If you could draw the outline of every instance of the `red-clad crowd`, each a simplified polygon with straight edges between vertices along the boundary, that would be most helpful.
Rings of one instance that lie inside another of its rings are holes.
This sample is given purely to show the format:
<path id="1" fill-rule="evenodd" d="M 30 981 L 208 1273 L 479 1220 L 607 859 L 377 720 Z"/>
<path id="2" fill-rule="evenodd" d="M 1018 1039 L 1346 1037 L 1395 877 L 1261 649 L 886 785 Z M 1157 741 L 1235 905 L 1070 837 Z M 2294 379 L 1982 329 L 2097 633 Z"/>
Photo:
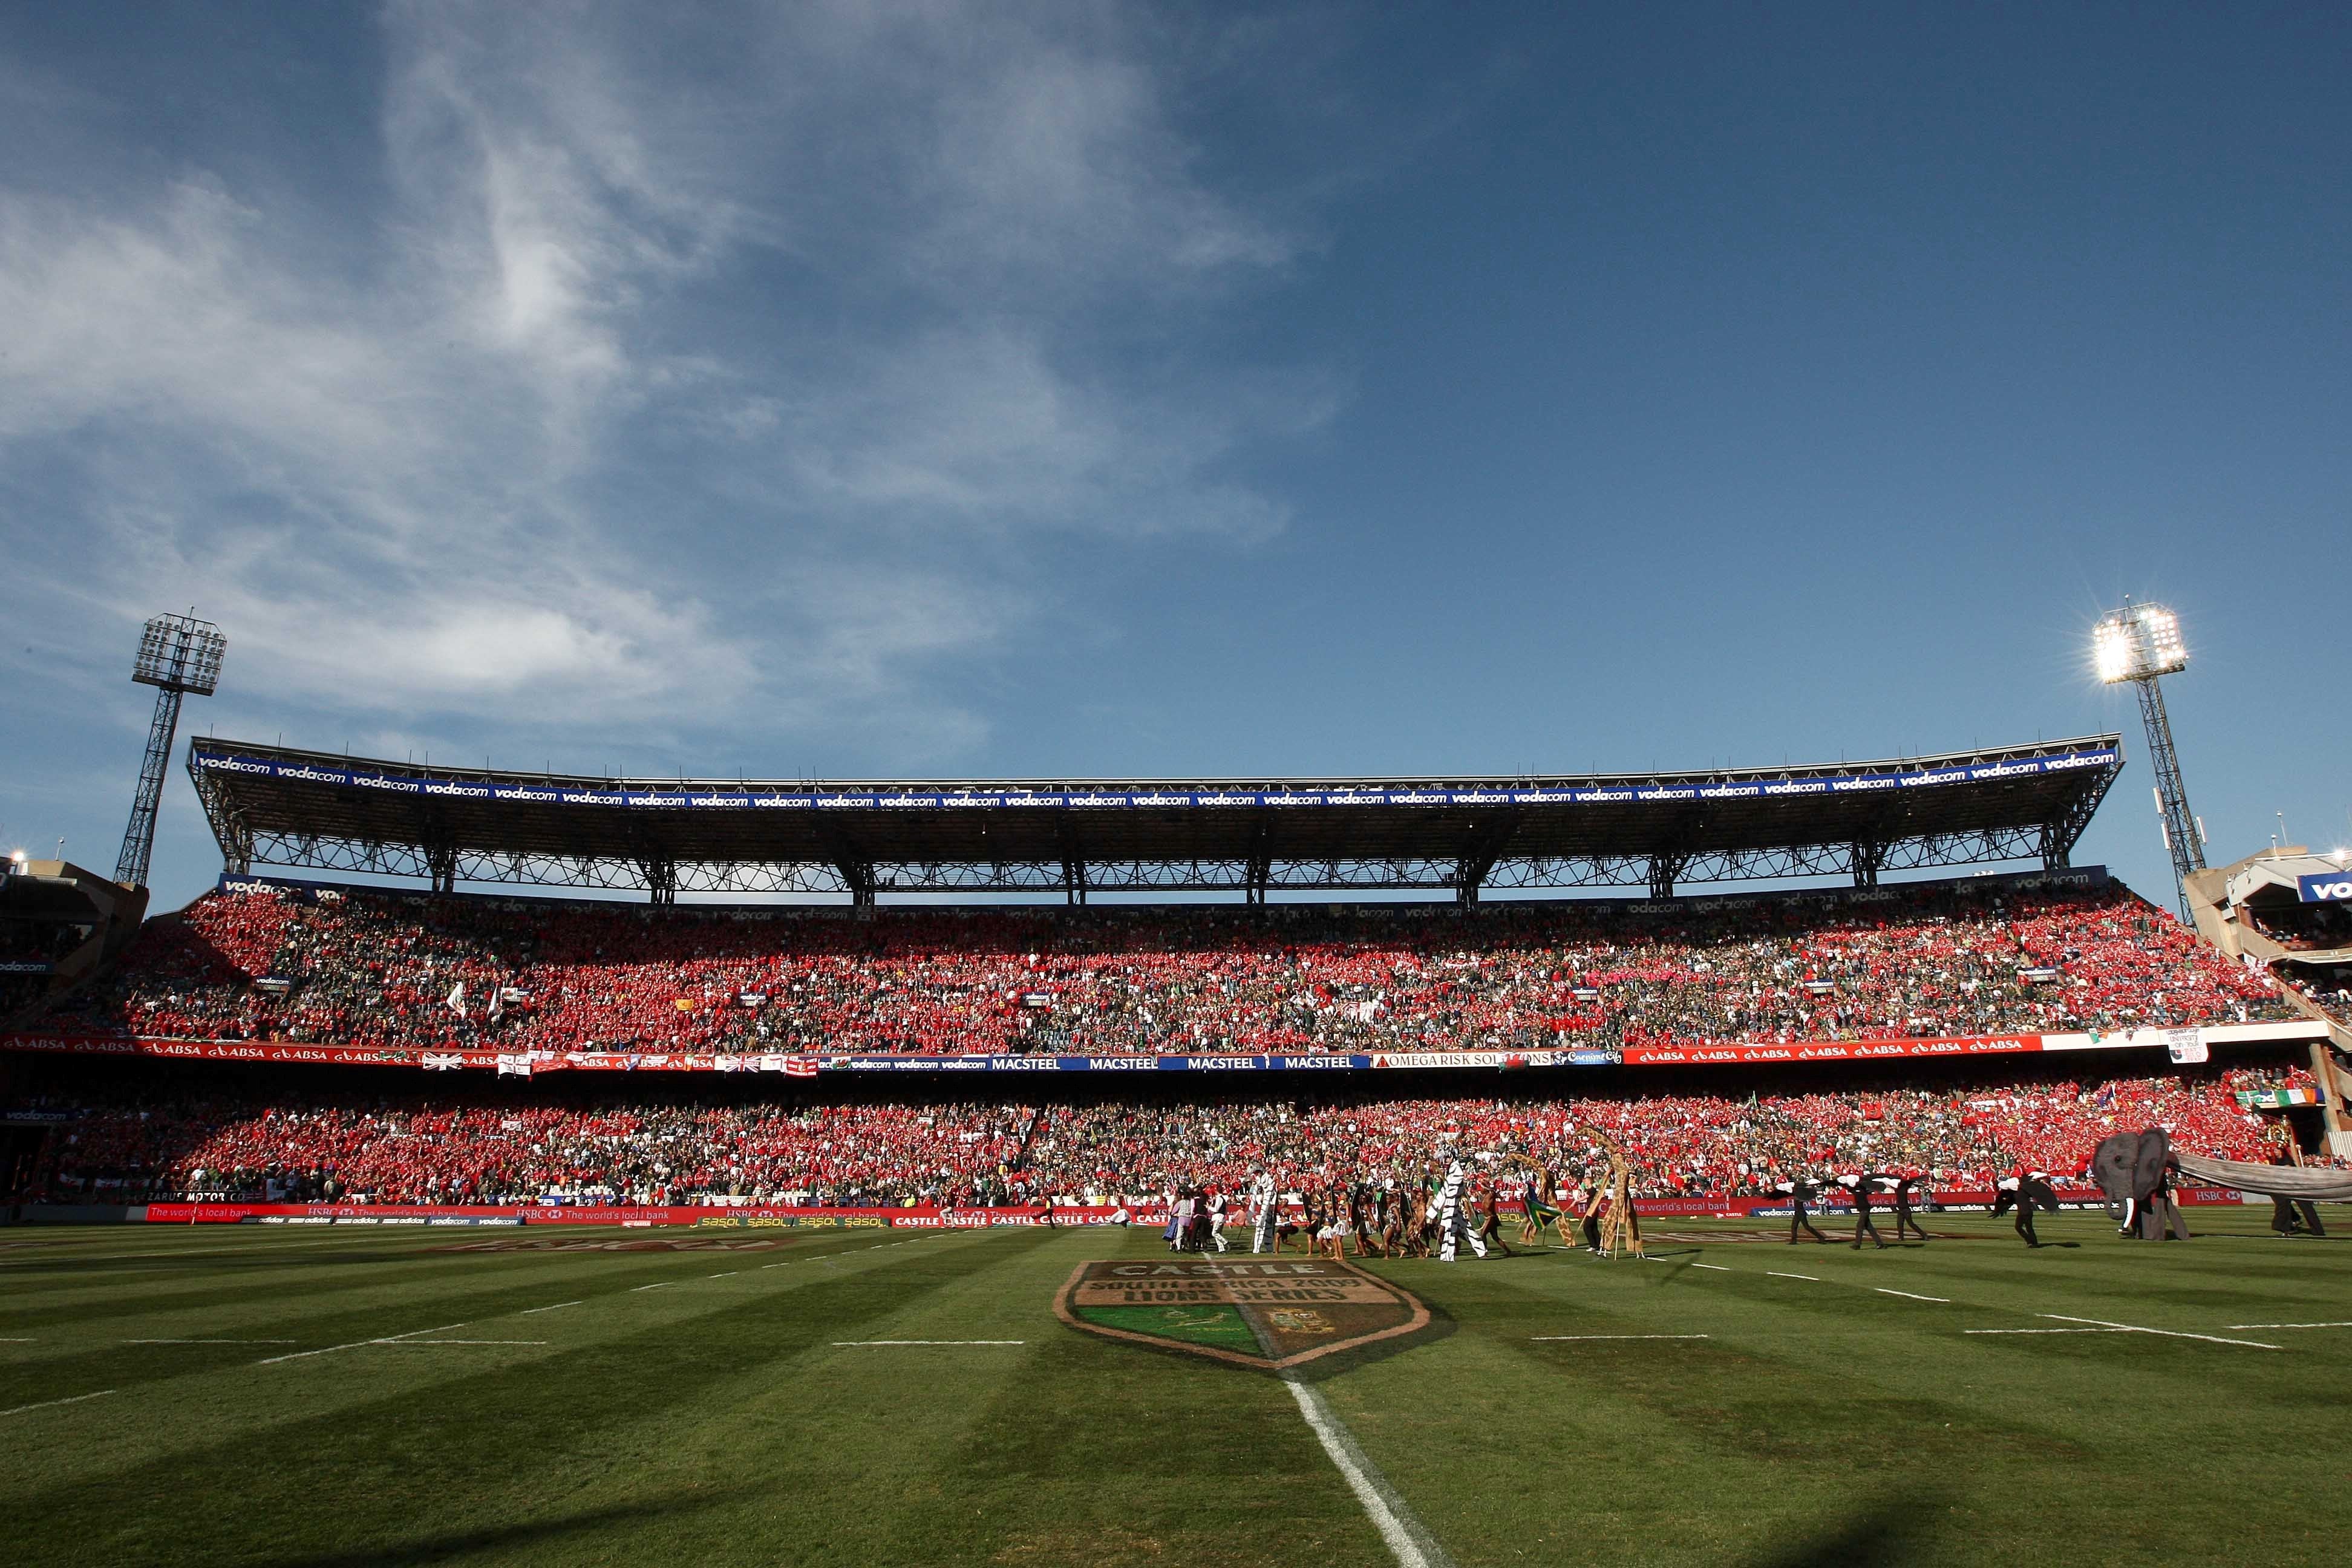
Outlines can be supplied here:
<path id="1" fill-rule="evenodd" d="M 1568 1180 L 1602 1166 L 1601 1133 L 1623 1146 L 1643 1194 L 1764 1194 L 1782 1179 L 1842 1171 L 1918 1171 L 1940 1187 L 1982 1186 L 2018 1166 L 2075 1173 L 2107 1133 L 2163 1125 L 2187 1151 L 2238 1160 L 2268 1157 L 2271 1128 L 2232 1097 L 2239 1088 L 2310 1083 L 2301 1068 L 2095 1082 L 1996 1079 L 1962 1089 L 1537 1100 L 1378 1100 L 1306 1103 L 920 1106 L 658 1103 L 557 1106 L 321 1095 L 265 1105 L 224 1097 L 62 1110 L 39 1193 L 61 1200 L 196 1194 L 391 1204 L 580 1202 L 986 1205 L 1118 1201 L 1180 1184 L 1237 1192 L 1255 1172 L 1271 1171 L 1286 1192 L 1420 1174 L 1442 1148 L 1502 1162 L 1521 1154 Z"/>
<path id="2" fill-rule="evenodd" d="M 112 975 L 68 1002 L 51 1025 L 152 1037 L 409 1047 L 745 1052 L 1317 1052 L 1709 1044 L 2045 1032 L 2244 1021 L 2293 1016 L 2271 979 L 2223 961 L 2172 920 L 2120 887 L 2067 890 L 1967 882 L 1661 905 L 1601 901 L 1475 906 L 1322 906 L 838 910 L 665 909 L 344 890 L 215 893 L 147 926 Z"/>

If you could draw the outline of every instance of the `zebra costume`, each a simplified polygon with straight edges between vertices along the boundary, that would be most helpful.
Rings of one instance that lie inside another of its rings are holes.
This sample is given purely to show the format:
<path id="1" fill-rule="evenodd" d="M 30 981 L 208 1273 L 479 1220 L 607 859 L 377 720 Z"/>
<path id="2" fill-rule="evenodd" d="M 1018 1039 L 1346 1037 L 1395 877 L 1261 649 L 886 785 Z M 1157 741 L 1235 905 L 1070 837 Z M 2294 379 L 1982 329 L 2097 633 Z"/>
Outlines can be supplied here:
<path id="1" fill-rule="evenodd" d="M 1488 1255 L 1485 1242 L 1469 1224 L 1467 1204 L 1468 1172 L 1460 1159 L 1450 1160 L 1444 1182 L 1429 1206 L 1429 1216 L 1436 1222 L 1440 1237 L 1440 1261 L 1454 1262 L 1459 1246 L 1465 1240 L 1477 1257 L 1483 1259 Z"/>
<path id="2" fill-rule="evenodd" d="M 1273 1252 L 1276 1246 L 1276 1228 L 1279 1219 L 1275 1181 L 1270 1173 L 1259 1174 L 1253 1184 L 1250 1199 L 1250 1212 L 1253 1222 L 1252 1252 L 1257 1254 Z"/>

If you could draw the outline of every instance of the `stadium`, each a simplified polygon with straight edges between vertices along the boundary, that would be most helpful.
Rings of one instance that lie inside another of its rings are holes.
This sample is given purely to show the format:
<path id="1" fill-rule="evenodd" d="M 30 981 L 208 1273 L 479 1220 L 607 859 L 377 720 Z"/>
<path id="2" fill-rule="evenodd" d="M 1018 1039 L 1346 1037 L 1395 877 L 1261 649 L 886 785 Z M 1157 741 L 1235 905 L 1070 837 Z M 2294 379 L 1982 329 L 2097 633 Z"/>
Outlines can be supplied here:
<path id="1" fill-rule="evenodd" d="M 1534 1388 L 1548 1447 L 1568 1422 L 1618 1509 L 1576 1516 L 1580 1549 L 1639 1554 L 1643 1514 L 1674 1508 L 1735 1552 L 1778 1540 L 1782 1522 L 1695 1504 L 1686 1470 L 1763 1476 L 1824 1446 L 1889 1445 L 1883 1480 L 1915 1503 L 1958 1484 L 1916 1468 L 1961 1461 L 1988 1487 L 2076 1448 L 2060 1415 L 2118 1376 L 2232 1380 L 2252 1431 L 2292 1405 L 2336 1279 L 2332 1255 L 2256 1261 L 2242 1249 L 2325 1228 L 2314 1206 L 2193 1176 L 2289 1164 L 2316 1182 L 2344 1155 L 2341 994 L 2244 947 L 2328 959 L 2276 906 L 2276 860 L 2200 877 L 2200 933 L 2070 853 L 2125 765 L 2119 735 L 1880 763 L 1628 777 L 741 782 L 567 777 L 447 770 L 204 737 L 184 757 L 224 864 L 215 889 L 145 919 L 143 889 L 58 862 L 24 862 L 0 886 L 14 971 L 0 1168 L 14 1220 L 12 1345 L 44 1348 L 95 1321 L 116 1341 L 21 1362 L 16 1409 L 142 1421 L 141 1386 L 245 1420 L 348 1378 L 411 1433 L 398 1484 L 330 1534 L 412 1553 L 502 1550 L 501 1525 L 415 1539 L 389 1522 L 417 1489 L 476 1498 L 475 1434 L 534 1444 L 580 1419 L 761 1450 L 747 1378 L 791 1367 L 793 1423 L 823 1441 L 723 1468 L 754 1485 L 845 1486 L 895 1449 L 906 1486 L 957 1505 L 751 1522 L 750 1501 L 724 1490 L 707 1506 L 787 1560 L 1089 1559 L 1064 1531 L 1146 1531 L 1159 1448 L 1128 1416 L 1173 1417 L 1307 1499 L 1281 1526 L 1335 1561 L 1474 1562 L 1559 1537 L 1554 1504 L 1510 1486 Z M 2193 1247 L 2120 1241 L 2094 1164 L 2117 1133 L 2166 1132 Z M 1274 1541 L 1236 1501 L 1192 1502 L 1147 1527 L 1182 1561 L 1259 1560 Z M 593 1510 L 537 1547 L 550 1561 L 667 1540 L 656 1517 Z M 1916 1527 L 1876 1508 L 1810 1539 L 1807 1560 L 1885 1560 Z M 360 1458 L 328 1402 L 280 1487 L 343 1486 Z M 1845 1359 L 1866 1352 L 1918 1368 L 1913 1380 L 1830 1398 Z M 1050 1439 L 944 1415 L 1011 1403 L 1065 1413 Z M 226 1551 L 244 1529 L 226 1514 L 199 1526 Z M 1955 1356 L 1983 1394 L 1945 1389 Z M 1901 1193 L 1892 1246 L 1872 1222 Z"/>
<path id="2" fill-rule="evenodd" d="M 2352 737 L 2333 682 L 2351 462 L 2345 251 L 2352 13 L 2319 8 L 1572 6 L 370 0 L 362 5 L 11 7 L 0 65 L 0 1559 L 33 1568 L 2074 1568 L 2342 1563 L 2352 1317 Z"/>

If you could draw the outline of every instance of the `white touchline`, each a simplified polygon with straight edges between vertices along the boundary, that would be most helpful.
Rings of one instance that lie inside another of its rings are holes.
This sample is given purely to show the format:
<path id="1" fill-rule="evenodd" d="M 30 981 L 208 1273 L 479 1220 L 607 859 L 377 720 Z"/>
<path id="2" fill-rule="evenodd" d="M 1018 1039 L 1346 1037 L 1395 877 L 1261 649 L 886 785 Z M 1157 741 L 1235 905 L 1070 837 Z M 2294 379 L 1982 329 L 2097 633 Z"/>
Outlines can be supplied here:
<path id="1" fill-rule="evenodd" d="M 2130 1331 L 2126 1329 L 2098 1328 L 2037 1329 L 1970 1329 L 1962 1331 L 1966 1335 L 2041 1335 L 2115 1333 Z"/>
<path id="2" fill-rule="evenodd" d="M 1949 1299 L 1938 1298 L 1884 1288 L 1875 1288 L 1877 1292 L 1921 1301 L 1949 1304 Z"/>
<path id="3" fill-rule="evenodd" d="M 2277 1351 L 2284 1347 L 2259 1342 L 2228 1339 L 2209 1335 L 2147 1328 L 2105 1321 L 2083 1319 L 2062 1314 L 2042 1313 L 2036 1316 L 2058 1321 L 2088 1324 L 2111 1330 L 2196 1340 L 2244 1347 Z"/>
<path id="4" fill-rule="evenodd" d="M 1282 1377 L 1312 1430 L 1402 1568 L 1454 1568 L 1451 1558 L 1362 1451 L 1319 1391 L 1291 1372 Z"/>
<path id="5" fill-rule="evenodd" d="M 126 1339 L 121 1342 L 128 1344 L 167 1345 L 231 1345 L 298 1343 L 296 1340 L 278 1338 L 262 1339 Z"/>
<path id="6" fill-rule="evenodd" d="M 26 1405 L 0 1411 L 0 1416 L 5 1416 L 35 1410 L 74 1404 L 109 1395 L 118 1391 L 106 1390 L 84 1394 L 49 1401 Z"/>
<path id="7" fill-rule="evenodd" d="M 518 1315 L 528 1315 L 583 1304 L 580 1300 L 560 1303 L 530 1309 L 524 1310 Z"/>
<path id="8" fill-rule="evenodd" d="M 741 1271 L 724 1271 L 708 1276 L 712 1279 L 734 1277 Z"/>
<path id="9" fill-rule="evenodd" d="M 2259 1323 L 2231 1324 L 2225 1326 L 2234 1330 L 2293 1330 L 2352 1328 L 2352 1321 L 2343 1321 Z"/>
<path id="10" fill-rule="evenodd" d="M 1711 1337 L 1705 1333 L 1687 1334 L 1590 1334 L 1539 1336 L 1530 1336 L 1532 1342 L 1544 1342 L 1576 1341 L 1675 1340 L 1703 1340 Z"/>
<path id="11" fill-rule="evenodd" d="M 1807 1280 L 1812 1282 L 1820 1282 L 1817 1277 L 1807 1276 L 1781 1271 L 1767 1270 L 1767 1274 L 1776 1277 Z"/>
<path id="12" fill-rule="evenodd" d="M 1724 1266 L 1709 1265 L 1703 1263 L 1694 1263 L 1692 1267 L 1717 1271 L 1734 1271 Z"/>
<path id="13" fill-rule="evenodd" d="M 670 1281 L 660 1281 L 635 1288 L 633 1291 L 644 1291 L 666 1287 L 674 1282 Z"/>
<path id="14" fill-rule="evenodd" d="M 1026 1344 L 1023 1340 L 969 1340 L 949 1341 L 925 1340 L 883 1340 L 867 1342 L 833 1342 L 835 1348 L 911 1346 L 1014 1346 Z"/>
<path id="15" fill-rule="evenodd" d="M 463 1321 L 413 1331 L 386 1339 L 365 1340 L 263 1359 L 255 1364 L 264 1365 L 283 1363 L 294 1360 L 318 1356 L 370 1344 L 379 1344 L 418 1336 L 443 1333 L 459 1327 L 467 1326 Z"/>

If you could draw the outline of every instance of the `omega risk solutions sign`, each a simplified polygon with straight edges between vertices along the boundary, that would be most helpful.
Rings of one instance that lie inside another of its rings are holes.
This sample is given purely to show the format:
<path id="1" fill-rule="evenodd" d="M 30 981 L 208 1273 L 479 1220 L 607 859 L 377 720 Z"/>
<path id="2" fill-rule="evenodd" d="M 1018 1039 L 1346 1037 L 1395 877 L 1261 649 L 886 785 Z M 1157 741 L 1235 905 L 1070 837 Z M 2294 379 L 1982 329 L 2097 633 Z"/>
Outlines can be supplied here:
<path id="1" fill-rule="evenodd" d="M 1427 1307 L 1403 1289 L 1343 1262 L 1255 1260 L 1091 1261 L 1078 1265 L 1055 1299 L 1055 1313 L 1071 1327 L 1103 1337 L 1184 1352 L 1266 1371 L 1281 1371 L 1339 1351 L 1416 1332 L 1432 1321 Z"/>

